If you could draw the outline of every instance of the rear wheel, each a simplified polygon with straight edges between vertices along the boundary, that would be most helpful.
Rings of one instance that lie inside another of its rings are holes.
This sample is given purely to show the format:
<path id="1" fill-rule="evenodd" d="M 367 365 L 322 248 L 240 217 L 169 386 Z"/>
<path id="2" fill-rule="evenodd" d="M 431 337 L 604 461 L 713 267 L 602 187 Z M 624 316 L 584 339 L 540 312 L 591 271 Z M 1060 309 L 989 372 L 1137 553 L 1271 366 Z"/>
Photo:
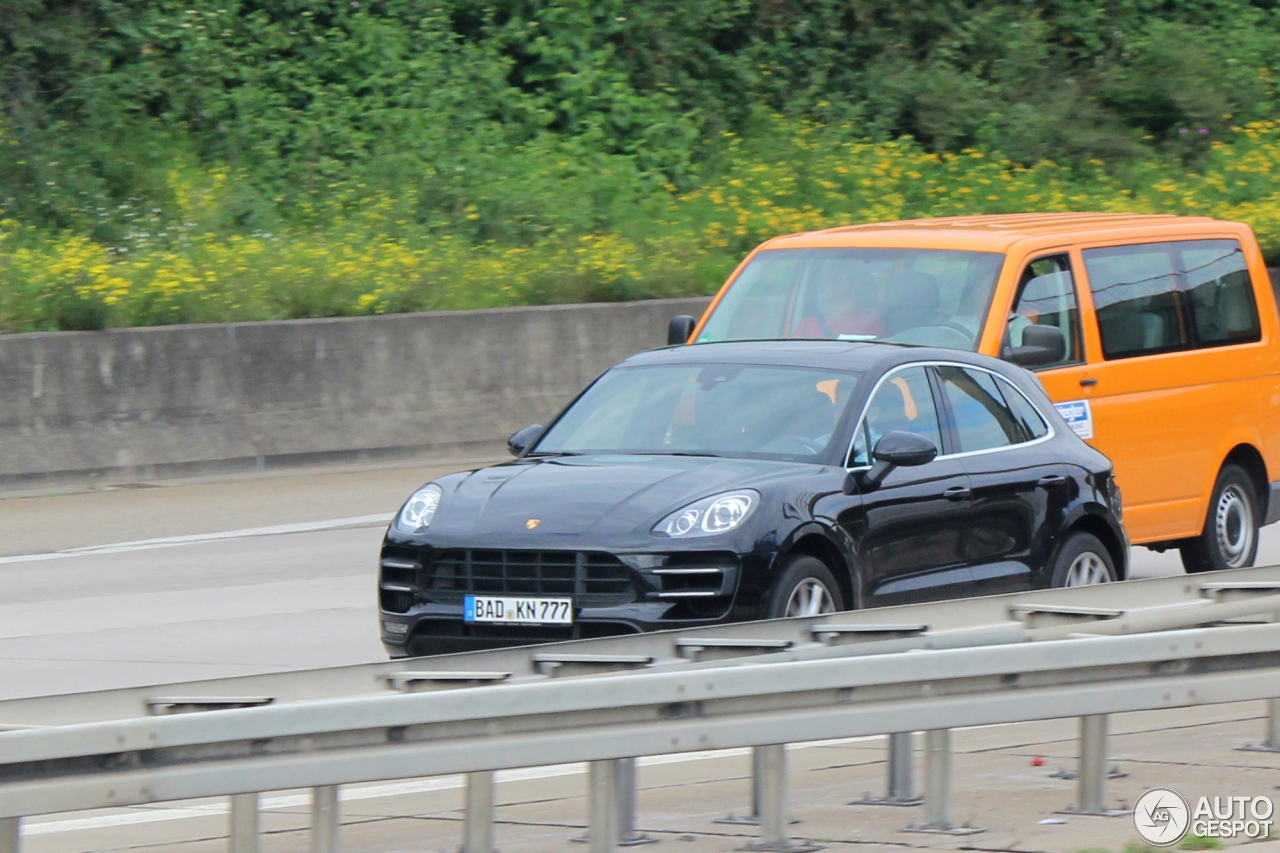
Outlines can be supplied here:
<path id="1" fill-rule="evenodd" d="M 1051 580 L 1052 587 L 1086 586 L 1116 581 L 1116 572 L 1112 558 L 1106 547 L 1097 537 L 1082 531 L 1076 531 L 1068 535 L 1055 558 Z"/>
<path id="2" fill-rule="evenodd" d="M 1230 464 L 1222 468 L 1216 482 L 1201 535 L 1183 542 L 1180 546 L 1183 565 L 1188 573 L 1247 567 L 1253 565 L 1258 547 L 1259 517 L 1256 489 L 1252 479 L 1241 467 Z"/>
<path id="3" fill-rule="evenodd" d="M 768 597 L 764 611 L 764 618 L 776 618 L 792 616 L 813 616 L 840 611 L 845 607 L 839 585 L 828 566 L 817 558 L 805 555 L 798 555 L 789 561 Z"/>

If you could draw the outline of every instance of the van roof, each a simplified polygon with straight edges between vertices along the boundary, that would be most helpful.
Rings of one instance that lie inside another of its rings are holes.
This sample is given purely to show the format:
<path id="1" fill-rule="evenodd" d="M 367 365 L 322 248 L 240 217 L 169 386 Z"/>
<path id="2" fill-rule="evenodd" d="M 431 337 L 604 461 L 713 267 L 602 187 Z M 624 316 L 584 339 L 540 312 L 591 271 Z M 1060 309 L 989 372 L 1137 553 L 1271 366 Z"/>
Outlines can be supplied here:
<path id="1" fill-rule="evenodd" d="M 767 248 L 854 247 L 935 248 L 983 251 L 1006 251 L 1012 244 L 1027 238 L 1070 235 L 1071 241 L 1103 240 L 1117 236 L 1183 236 L 1191 225 L 1202 228 L 1209 224 L 1227 225 L 1232 223 L 1201 216 L 1082 212 L 1078 213 L 1033 213 L 946 217 L 845 226 L 780 237 L 768 242 Z"/>

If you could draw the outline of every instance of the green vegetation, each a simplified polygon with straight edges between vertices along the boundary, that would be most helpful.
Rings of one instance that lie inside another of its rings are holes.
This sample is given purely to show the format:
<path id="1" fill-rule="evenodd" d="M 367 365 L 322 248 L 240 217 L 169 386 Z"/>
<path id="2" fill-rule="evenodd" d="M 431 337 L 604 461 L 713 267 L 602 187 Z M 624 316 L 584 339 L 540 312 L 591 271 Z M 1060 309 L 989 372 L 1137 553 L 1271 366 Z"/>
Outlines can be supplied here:
<path id="1" fill-rule="evenodd" d="M 1179 845 L 1179 849 L 1184 850 L 1219 850 L 1224 849 L 1226 845 L 1221 838 L 1201 836 L 1193 834 L 1188 834 Z"/>
<path id="2" fill-rule="evenodd" d="M 1280 27 L 1276 0 L 901 0 L 603 0 L 468 2 L 457 0 L 5 0 L 0 41 L 0 331 L 326 315 L 686 294 L 711 291 L 752 244 L 782 231 L 905 216 L 1080 208 L 1207 213 L 1246 219 L 1280 252 L 1280 188 L 1275 187 Z"/>

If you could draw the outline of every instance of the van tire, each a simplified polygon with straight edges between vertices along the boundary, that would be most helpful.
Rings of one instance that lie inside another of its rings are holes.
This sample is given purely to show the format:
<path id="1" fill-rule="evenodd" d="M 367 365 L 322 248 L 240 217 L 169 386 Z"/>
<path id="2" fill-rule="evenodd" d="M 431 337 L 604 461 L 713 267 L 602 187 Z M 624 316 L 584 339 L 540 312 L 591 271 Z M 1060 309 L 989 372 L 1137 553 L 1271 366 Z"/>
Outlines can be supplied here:
<path id="1" fill-rule="evenodd" d="M 1236 464 L 1223 465 L 1215 484 L 1202 532 L 1199 536 L 1184 541 L 1179 545 L 1183 564 L 1187 573 L 1195 573 L 1253 566 L 1256 557 L 1261 519 L 1256 486 L 1246 471 Z"/>
<path id="2" fill-rule="evenodd" d="M 829 567 L 820 559 L 807 555 L 798 555 L 790 559 L 766 599 L 762 617 L 768 619 L 785 617 L 789 615 L 806 615 L 801 613 L 788 613 L 800 605 L 807 594 L 815 592 L 817 587 L 821 587 L 825 605 L 819 613 L 837 612 L 846 609 L 840 587 Z"/>
<path id="3" fill-rule="evenodd" d="M 1117 581 L 1117 573 L 1110 553 L 1102 541 L 1092 534 L 1077 530 L 1069 534 L 1055 555 L 1051 577 L 1051 586 L 1055 588 L 1090 585 Z"/>

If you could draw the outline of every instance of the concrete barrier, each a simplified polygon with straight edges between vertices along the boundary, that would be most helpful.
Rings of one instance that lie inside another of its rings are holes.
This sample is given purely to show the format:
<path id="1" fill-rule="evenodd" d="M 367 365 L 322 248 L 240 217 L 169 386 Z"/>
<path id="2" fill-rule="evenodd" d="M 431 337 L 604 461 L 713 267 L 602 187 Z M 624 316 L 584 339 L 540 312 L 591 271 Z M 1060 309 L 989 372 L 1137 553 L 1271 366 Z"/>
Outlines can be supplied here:
<path id="1" fill-rule="evenodd" d="M 371 317 L 145 328 L 0 336 L 0 483 L 9 486 L 101 476 L 119 479 L 142 479 L 337 461 L 460 453 L 500 453 L 510 432 L 529 423 L 544 422 L 602 370 L 630 354 L 665 343 L 667 321 L 676 314 L 701 314 L 708 298 L 411 314 Z"/>

